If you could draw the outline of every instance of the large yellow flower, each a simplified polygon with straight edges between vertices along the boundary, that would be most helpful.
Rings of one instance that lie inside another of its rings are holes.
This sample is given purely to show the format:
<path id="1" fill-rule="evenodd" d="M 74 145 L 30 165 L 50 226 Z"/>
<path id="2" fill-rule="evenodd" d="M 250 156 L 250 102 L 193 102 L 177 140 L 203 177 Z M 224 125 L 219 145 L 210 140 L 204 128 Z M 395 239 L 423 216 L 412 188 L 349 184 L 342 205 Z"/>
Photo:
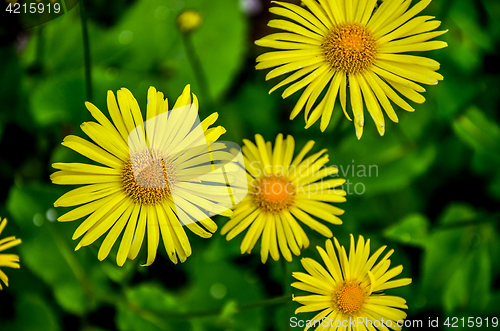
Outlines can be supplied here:
<path id="1" fill-rule="evenodd" d="M 406 301 L 401 297 L 385 295 L 383 290 L 404 286 L 412 283 L 410 278 L 391 280 L 402 272 L 404 268 L 400 265 L 389 270 L 392 249 L 375 265 L 377 260 L 387 246 L 380 247 L 370 258 L 370 240 L 365 241 L 360 235 L 356 248 L 354 238 L 351 234 L 350 241 L 350 251 L 348 256 L 344 247 L 340 245 L 335 237 L 334 241 L 338 254 L 337 258 L 331 239 L 326 241 L 326 251 L 318 246 L 318 251 L 327 269 L 311 258 L 303 258 L 301 262 L 307 273 L 294 272 L 293 277 L 300 281 L 292 283 L 292 287 L 315 294 L 304 296 L 297 296 L 292 299 L 302 304 L 294 313 L 320 311 L 309 323 L 316 326 L 323 324 L 322 330 L 347 330 L 346 326 L 353 330 L 395 329 L 400 331 L 407 314 L 400 309 L 407 309 Z"/>
<path id="2" fill-rule="evenodd" d="M 285 98 L 306 87 L 289 116 L 293 120 L 305 106 L 306 129 L 310 127 L 321 117 L 320 129 L 324 131 L 329 124 L 337 94 L 346 117 L 351 120 L 347 110 L 347 86 L 349 86 L 351 106 L 357 138 L 362 137 L 364 122 L 363 104 L 365 104 L 381 136 L 385 131 L 385 122 L 381 107 L 392 121 L 399 122 L 389 99 L 406 111 L 415 111 L 396 91 L 413 102 L 422 103 L 426 100 L 420 93 L 426 90 L 416 83 L 435 85 L 444 78 L 436 71 L 440 66 L 438 62 L 428 58 L 400 53 L 435 50 L 448 46 L 444 41 L 428 41 L 448 31 L 433 31 L 441 24 L 430 16 L 417 16 L 432 0 L 422 0 L 408 10 L 411 0 L 386 0 L 377 8 L 377 0 L 313 0 L 302 0 L 309 10 L 290 3 L 274 1 L 280 7 L 272 7 L 269 11 L 290 20 L 277 19 L 271 20 L 268 26 L 286 31 L 273 34 L 256 41 L 257 45 L 281 50 L 261 54 L 257 59 L 257 69 L 275 68 L 266 75 L 267 79 L 294 72 L 272 88 L 270 93 L 278 88 L 293 82 L 281 95 Z M 329 83 L 328 89 L 320 102 L 316 102 Z"/>
<path id="3" fill-rule="evenodd" d="M 15 254 L 0 254 L 0 267 L 20 268 L 19 261 L 19 256 Z M 15 236 L 10 236 L 0 240 L 0 252 L 8 249 L 21 243 L 21 239 L 17 238 L 16 240 Z M 4 282 L 7 287 L 8 285 L 8 278 L 6 274 L 0 269 L 0 280 Z M 6 219 L 0 220 L 0 235 L 8 223 Z M 0 281 L 0 290 L 3 289 Z"/>
<path id="4" fill-rule="evenodd" d="M 288 262 L 292 260 L 292 253 L 298 256 L 301 249 L 309 247 L 309 239 L 297 220 L 303 223 L 326 237 L 333 237 L 330 228 L 318 221 L 315 217 L 332 224 L 339 224 L 343 223 L 337 215 L 343 215 L 343 210 L 326 202 L 345 202 L 346 192 L 339 188 L 346 180 L 339 178 L 325 178 L 338 172 L 336 166 L 324 167 L 330 161 L 325 149 L 304 158 L 312 148 L 315 142 L 310 140 L 294 158 L 295 143 L 292 136 L 287 136 L 285 141 L 282 134 L 277 135 L 273 150 L 272 142 L 265 142 L 263 136 L 256 134 L 256 145 L 245 138 L 242 150 L 246 169 L 249 175 L 247 180 L 249 193 L 235 208 L 231 220 L 226 223 L 221 230 L 222 235 L 227 234 L 226 240 L 231 240 L 250 226 L 241 244 L 241 254 L 250 253 L 258 240 L 262 235 L 261 248 L 261 262 L 266 263 L 269 253 L 276 262 L 281 253 Z"/>
<path id="5" fill-rule="evenodd" d="M 216 141 L 226 130 L 222 127 L 208 128 L 219 116 L 215 112 L 199 124 L 197 115 L 198 100 L 187 85 L 172 110 L 168 111 L 168 100 L 152 86 L 149 90 L 146 119 L 144 123 L 138 103 L 129 90 L 125 89 L 118 90 L 118 104 L 112 91 L 108 91 L 107 106 L 113 123 L 94 105 L 87 102 L 86 107 L 97 121 L 82 123 L 81 128 L 95 144 L 74 135 L 66 136 L 62 144 L 102 165 L 75 163 L 54 163 L 53 167 L 60 170 L 51 175 L 52 183 L 66 185 L 84 185 L 63 195 L 53 204 L 57 207 L 70 207 L 81 205 L 58 218 L 62 222 L 72 221 L 88 216 L 75 231 L 73 240 L 83 236 L 76 249 L 89 245 L 108 232 L 98 252 L 98 258 L 102 260 L 107 257 L 117 238 L 123 233 L 117 256 L 117 265 L 123 265 L 127 258 L 136 259 L 147 231 L 148 248 L 147 265 L 153 264 L 159 243 L 160 233 L 168 256 L 175 264 L 179 260 L 183 263 L 191 253 L 191 247 L 183 226 L 202 237 L 209 238 L 218 226 L 202 212 L 204 208 L 217 209 L 217 197 L 221 190 L 227 193 L 226 182 L 210 183 L 210 191 L 201 179 L 197 178 L 195 156 L 203 163 L 203 151 L 196 155 L 178 153 L 196 147 L 200 140 L 211 142 Z M 219 208 L 218 213 L 224 212 Z"/>

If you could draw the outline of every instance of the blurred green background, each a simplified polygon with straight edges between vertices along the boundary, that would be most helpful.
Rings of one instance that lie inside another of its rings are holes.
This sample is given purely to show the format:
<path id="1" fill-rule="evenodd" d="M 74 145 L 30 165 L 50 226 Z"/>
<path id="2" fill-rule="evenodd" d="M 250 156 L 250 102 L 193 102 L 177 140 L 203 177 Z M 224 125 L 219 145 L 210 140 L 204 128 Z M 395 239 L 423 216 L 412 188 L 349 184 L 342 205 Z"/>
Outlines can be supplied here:
<path id="1" fill-rule="evenodd" d="M 293 134 L 299 148 L 311 138 L 317 142 L 313 151 L 328 147 L 331 165 L 340 167 L 340 177 L 348 178 L 349 188 L 342 226 L 330 226 L 340 242 L 347 246 L 350 232 L 372 240 L 372 251 L 384 244 L 395 249 L 391 265 L 404 264 L 403 277 L 413 277 L 412 285 L 386 292 L 404 297 L 408 303 L 408 320 L 438 319 L 441 326 L 447 317 L 500 317 L 500 213 L 500 78 L 500 3 L 496 0 L 434 0 L 423 14 L 435 16 L 449 32 L 439 39 L 448 42 L 449 48 L 422 54 L 440 61 L 444 81 L 427 89 L 427 101 L 410 114 L 398 108 L 399 124 L 388 122 L 385 137 L 379 137 L 370 118 L 361 141 L 356 139 L 352 122 L 345 119 L 338 104 L 327 132 L 321 134 L 318 123 L 306 131 L 302 117 L 290 122 L 287 117 L 300 93 L 282 101 L 280 91 L 268 96 L 268 90 L 278 81 L 264 82 L 265 71 L 254 71 L 255 57 L 265 51 L 252 42 L 272 31 L 265 26 L 270 18 L 268 0 L 124 0 L 110 1 L 86 0 L 91 61 L 92 90 L 86 92 L 80 5 L 56 19 L 30 29 L 23 29 L 21 17 L 1 12 L 0 31 L 0 215 L 10 220 L 2 236 L 15 235 L 24 242 L 8 252 L 20 254 L 21 270 L 4 268 L 11 284 L 0 293 L 0 330 L 287 330 L 297 303 L 277 303 L 269 299 L 299 292 L 290 288 L 291 271 L 303 271 L 297 256 L 291 264 L 271 261 L 261 265 L 258 244 L 253 254 L 241 256 L 239 251 L 242 235 L 228 243 L 218 232 L 208 241 L 189 233 L 194 253 L 184 264 L 172 265 L 160 244 L 159 255 L 151 267 L 141 267 L 145 254 L 119 268 L 115 264 L 116 248 L 104 262 L 97 261 L 98 243 L 73 253 L 76 243 L 70 239 L 79 222 L 58 223 L 54 220 L 65 211 L 53 208 L 53 201 L 70 188 L 51 185 L 49 178 L 53 161 L 84 161 L 82 157 L 59 144 L 68 133 L 84 136 L 78 125 L 91 118 L 83 104 L 88 98 L 105 112 L 107 91 L 128 87 L 145 110 L 147 88 L 153 85 L 173 101 L 188 83 L 200 99 L 200 119 L 216 111 L 220 114 L 218 122 L 228 130 L 222 139 L 238 143 L 259 133 L 272 142 L 278 133 Z M 175 25 L 176 16 L 184 9 L 197 9 L 203 16 L 203 24 L 186 41 Z M 308 230 L 312 245 L 302 255 L 320 259 L 314 247 L 324 244 L 325 237 Z M 206 78 L 206 86 L 194 72 L 201 68 Z M 228 219 L 216 216 L 215 220 L 221 227 Z M 372 166 L 371 176 L 358 170 Z M 299 319 L 311 318 L 314 314 L 300 314 Z M 191 59 L 199 58 L 198 68 Z"/>

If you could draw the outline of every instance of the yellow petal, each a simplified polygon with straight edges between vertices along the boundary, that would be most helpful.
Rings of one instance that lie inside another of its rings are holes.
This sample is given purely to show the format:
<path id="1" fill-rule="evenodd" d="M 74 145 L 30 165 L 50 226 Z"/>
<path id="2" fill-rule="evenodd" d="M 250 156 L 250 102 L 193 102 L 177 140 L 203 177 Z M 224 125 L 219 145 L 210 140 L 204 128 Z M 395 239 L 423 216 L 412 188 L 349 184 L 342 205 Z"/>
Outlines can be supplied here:
<path id="1" fill-rule="evenodd" d="M 298 34 L 311 39 L 316 40 L 320 42 L 320 44 L 323 42 L 324 38 L 321 34 L 315 33 L 301 26 L 285 20 L 276 19 L 269 21 L 268 26 L 272 28 L 276 28 L 291 32 L 295 34 Z M 274 11 L 272 7 L 270 11 Z M 308 21 L 303 20 L 306 22 Z"/>

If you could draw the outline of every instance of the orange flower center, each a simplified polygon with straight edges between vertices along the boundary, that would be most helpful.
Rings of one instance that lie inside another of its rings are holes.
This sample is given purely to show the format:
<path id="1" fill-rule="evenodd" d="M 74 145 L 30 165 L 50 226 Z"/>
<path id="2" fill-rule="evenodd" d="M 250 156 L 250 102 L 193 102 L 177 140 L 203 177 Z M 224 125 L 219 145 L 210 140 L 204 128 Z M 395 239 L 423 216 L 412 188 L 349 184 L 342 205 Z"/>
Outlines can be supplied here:
<path id="1" fill-rule="evenodd" d="M 338 292 L 336 296 L 336 302 L 341 311 L 345 313 L 354 313 L 358 311 L 362 305 L 364 301 L 364 295 L 359 285 L 352 285 L 345 284 Z"/>
<path id="2" fill-rule="evenodd" d="M 255 203 L 265 212 L 278 213 L 292 205 L 294 200 L 295 188 L 288 179 L 282 176 L 268 176 L 259 180 L 255 186 L 253 191 Z"/>
<path id="3" fill-rule="evenodd" d="M 121 181 L 124 192 L 136 203 L 147 205 L 151 205 L 159 203 L 167 198 L 172 196 L 171 191 L 171 186 L 175 183 L 176 177 L 174 167 L 167 158 L 161 156 L 153 150 L 148 152 L 138 153 L 134 155 L 128 160 L 124 164 Z"/>
<path id="4" fill-rule="evenodd" d="M 369 68 L 374 62 L 378 47 L 374 35 L 365 27 L 357 23 L 345 23 L 335 27 L 326 37 L 322 45 L 325 57 L 335 70 L 342 71 L 346 73 L 356 73 L 361 72 Z"/>

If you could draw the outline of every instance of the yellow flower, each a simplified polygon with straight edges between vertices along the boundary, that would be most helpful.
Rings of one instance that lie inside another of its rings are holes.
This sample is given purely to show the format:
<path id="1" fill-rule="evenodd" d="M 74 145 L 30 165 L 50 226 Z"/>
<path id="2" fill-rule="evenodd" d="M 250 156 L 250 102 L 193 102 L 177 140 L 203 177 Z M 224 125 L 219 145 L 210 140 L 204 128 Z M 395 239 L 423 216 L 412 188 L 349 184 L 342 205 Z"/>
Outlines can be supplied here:
<path id="1" fill-rule="evenodd" d="M 0 254 L 0 267 L 20 268 L 19 261 L 19 256 L 15 254 Z M 10 236 L 0 240 L 0 252 L 8 249 L 21 243 L 21 239 L 16 239 L 15 236 Z M 8 285 L 8 278 L 6 274 L 0 269 L 0 280 L 4 282 L 7 287 Z M 0 220 L 0 235 L 8 223 L 6 219 Z M 0 290 L 3 289 L 0 281 Z"/>
<path id="2" fill-rule="evenodd" d="M 285 141 L 282 134 L 277 135 L 273 150 L 271 142 L 265 142 L 262 136 L 257 134 L 255 138 L 256 144 L 248 140 L 244 139 L 243 156 L 246 170 L 249 174 L 247 179 L 249 193 L 234 209 L 233 217 L 222 228 L 221 235 L 227 234 L 226 240 L 230 240 L 249 227 L 240 247 L 242 254 L 251 252 L 258 239 L 262 236 L 261 247 L 261 261 L 265 263 L 270 252 L 272 258 L 277 261 L 281 253 L 288 262 L 292 260 L 292 253 L 298 256 L 301 249 L 309 247 L 309 240 L 298 220 L 326 237 L 332 237 L 332 230 L 314 218 L 318 218 L 329 223 L 338 225 L 343 222 L 335 215 L 342 215 L 344 211 L 326 202 L 344 202 L 346 192 L 339 188 L 346 180 L 338 178 L 325 178 L 338 172 L 338 168 L 324 166 L 329 160 L 325 149 L 304 158 L 312 148 L 315 142 L 310 140 L 294 158 L 295 143 L 292 136 L 287 136 Z"/>
<path id="3" fill-rule="evenodd" d="M 84 122 L 80 127 L 95 144 L 74 135 L 66 136 L 62 144 L 103 166 L 79 163 L 54 163 L 53 167 L 60 170 L 51 175 L 52 183 L 66 185 L 84 185 L 63 195 L 53 205 L 57 207 L 70 207 L 81 205 L 58 218 L 61 222 L 73 221 L 88 216 L 75 231 L 73 239 L 83 237 L 75 249 L 90 245 L 109 230 L 98 252 L 99 261 L 106 258 L 119 235 L 123 233 L 117 256 L 117 265 L 122 266 L 127 258 L 135 259 L 139 252 L 146 233 L 148 241 L 148 253 L 146 265 L 153 263 L 159 243 L 160 233 L 168 256 L 175 263 L 179 260 L 183 263 L 191 253 L 191 247 L 183 226 L 202 237 L 208 238 L 216 231 L 217 225 L 203 213 L 200 206 L 216 209 L 217 202 L 212 201 L 217 189 L 213 182 L 211 192 L 207 192 L 203 182 L 194 176 L 196 165 L 191 162 L 193 157 L 179 152 L 198 145 L 200 138 L 206 143 L 216 141 L 226 130 L 222 127 L 208 128 L 219 116 L 215 112 L 199 124 L 197 115 L 198 101 L 194 93 L 191 100 L 190 86 L 188 84 L 170 111 L 168 111 L 168 100 L 152 86 L 149 90 L 146 119 L 144 123 L 138 103 L 129 90 L 125 89 L 118 90 L 118 104 L 112 91 L 108 91 L 107 106 L 113 123 L 94 105 L 87 102 L 86 107 L 97 122 Z M 223 189 L 227 191 L 225 182 L 221 182 Z"/>
<path id="4" fill-rule="evenodd" d="M 177 18 L 177 25 L 179 29 L 182 33 L 190 33 L 194 31 L 199 28 L 203 21 L 202 15 L 197 11 L 190 9 L 181 12 Z"/>
<path id="5" fill-rule="evenodd" d="M 339 245 L 338 240 L 334 238 L 335 246 L 338 253 L 338 258 L 331 240 L 326 240 L 326 251 L 318 246 L 318 251 L 327 269 L 311 258 L 303 258 L 301 262 L 307 273 L 294 272 L 293 277 L 300 281 L 291 284 L 297 289 L 313 293 L 312 295 L 293 297 L 293 300 L 303 304 L 294 313 L 320 311 L 309 323 L 317 327 L 322 319 L 326 330 L 347 329 L 338 326 L 349 325 L 352 330 L 363 330 L 386 329 L 401 330 L 402 321 L 408 316 L 400 309 L 407 309 L 406 300 L 396 296 L 384 295 L 383 290 L 404 286 L 412 283 L 410 278 L 391 280 L 402 272 L 404 268 L 400 265 L 389 270 L 390 262 L 389 258 L 394 250 L 390 250 L 375 266 L 377 260 L 387 246 L 380 247 L 370 258 L 370 240 L 365 241 L 361 235 L 355 248 L 354 236 L 350 235 L 350 251 L 348 256 L 344 247 Z"/>
<path id="6" fill-rule="evenodd" d="M 436 71 L 440 66 L 438 62 L 428 58 L 400 53 L 435 50 L 448 46 L 444 41 L 428 41 L 448 31 L 433 31 L 441 24 L 431 16 L 417 16 L 432 0 L 422 0 L 408 10 L 411 0 L 386 0 L 376 9 L 377 0 L 314 0 L 302 0 L 309 10 L 290 3 L 274 1 L 280 7 L 272 7 L 269 11 L 290 20 L 277 19 L 271 20 L 268 26 L 286 31 L 273 34 L 256 41 L 257 45 L 281 50 L 266 53 L 258 56 L 256 69 L 276 68 L 267 73 L 266 80 L 288 73 L 294 72 L 272 88 L 270 93 L 278 88 L 293 82 L 281 95 L 284 99 L 305 87 L 289 118 L 294 119 L 305 106 L 306 129 L 310 127 L 321 117 L 320 130 L 325 131 L 330 121 L 336 98 L 339 93 L 340 103 L 346 117 L 351 120 L 347 110 L 347 86 L 349 86 L 351 107 L 357 138 L 361 139 L 364 123 L 363 103 L 374 121 L 380 136 L 385 133 L 385 122 L 382 107 L 393 122 L 399 121 L 389 99 L 406 111 L 415 111 L 395 90 L 415 103 L 423 103 L 426 99 L 418 92 L 425 92 L 424 88 L 416 83 L 435 85 L 444 78 Z M 329 83 L 328 89 L 320 102 L 316 102 Z"/>

